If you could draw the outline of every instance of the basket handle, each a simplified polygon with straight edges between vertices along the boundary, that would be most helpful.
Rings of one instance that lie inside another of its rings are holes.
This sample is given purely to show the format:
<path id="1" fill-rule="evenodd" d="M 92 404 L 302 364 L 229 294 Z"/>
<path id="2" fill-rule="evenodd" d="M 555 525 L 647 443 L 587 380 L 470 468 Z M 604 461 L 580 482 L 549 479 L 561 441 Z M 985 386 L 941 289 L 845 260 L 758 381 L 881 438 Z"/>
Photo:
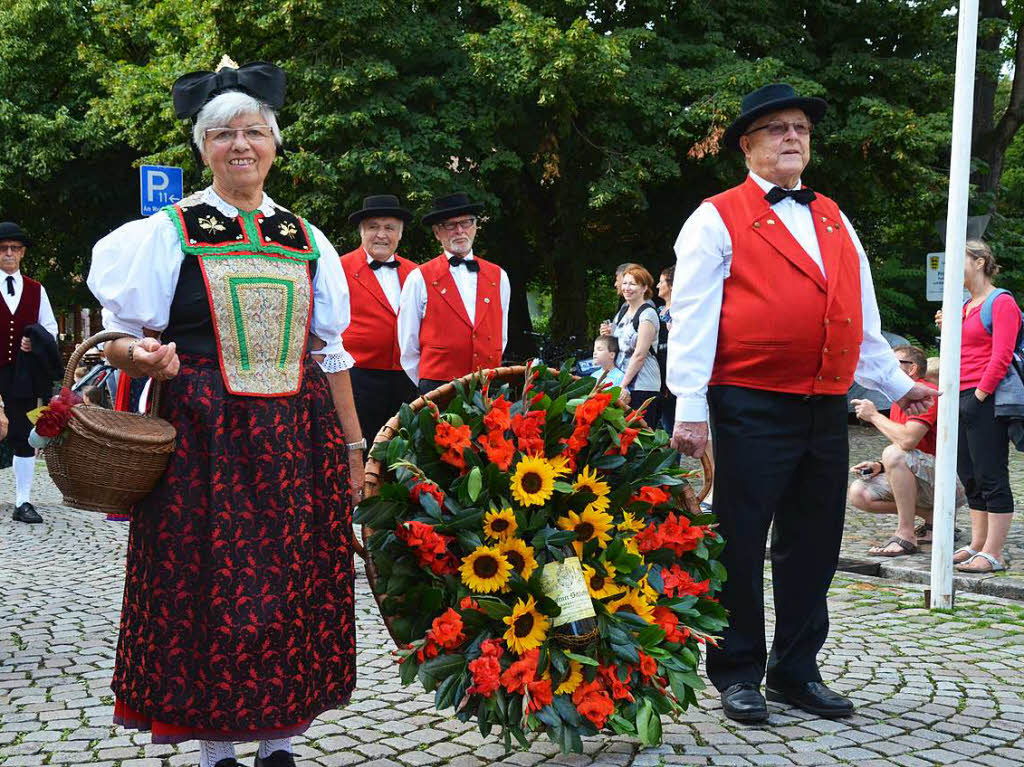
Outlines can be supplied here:
<path id="1" fill-rule="evenodd" d="M 121 331 L 102 331 L 89 337 L 76 347 L 69 359 L 66 367 L 62 385 L 70 389 L 74 381 L 74 373 L 80 361 L 89 350 L 103 343 L 123 338 L 137 338 L 131 334 Z M 160 381 L 153 379 L 151 384 L 150 397 L 150 406 L 148 415 L 157 413 L 160 399 L 161 385 Z"/>

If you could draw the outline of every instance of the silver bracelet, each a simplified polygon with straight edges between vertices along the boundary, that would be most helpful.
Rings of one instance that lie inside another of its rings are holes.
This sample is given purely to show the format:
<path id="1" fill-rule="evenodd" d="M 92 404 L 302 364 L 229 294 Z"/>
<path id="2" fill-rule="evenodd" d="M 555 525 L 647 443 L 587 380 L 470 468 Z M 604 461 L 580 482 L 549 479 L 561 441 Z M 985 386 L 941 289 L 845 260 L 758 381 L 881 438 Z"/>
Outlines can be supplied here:
<path id="1" fill-rule="evenodd" d="M 346 448 L 347 452 L 351 452 L 357 449 L 362 450 L 366 450 L 367 444 L 365 437 L 357 442 L 350 443 L 346 443 Z"/>

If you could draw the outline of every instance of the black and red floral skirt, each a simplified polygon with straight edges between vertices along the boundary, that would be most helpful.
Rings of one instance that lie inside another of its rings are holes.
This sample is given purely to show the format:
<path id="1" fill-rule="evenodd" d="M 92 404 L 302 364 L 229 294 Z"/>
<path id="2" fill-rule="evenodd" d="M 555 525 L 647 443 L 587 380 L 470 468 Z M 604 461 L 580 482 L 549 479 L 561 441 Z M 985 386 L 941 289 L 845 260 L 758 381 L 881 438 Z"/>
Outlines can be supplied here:
<path id="1" fill-rule="evenodd" d="M 302 732 L 319 713 L 346 704 L 355 684 L 355 624 L 349 476 L 344 438 L 324 374 L 314 362 L 307 365 L 299 394 L 286 397 L 242 397 L 226 393 L 216 360 L 181 355 L 180 375 L 165 383 L 159 413 L 177 428 L 177 449 L 159 486 L 132 511 L 121 625 L 112 688 L 116 696 L 115 721 L 127 727 L 152 730 L 153 742 L 178 742 L 189 739 L 248 740 L 284 737 Z"/>

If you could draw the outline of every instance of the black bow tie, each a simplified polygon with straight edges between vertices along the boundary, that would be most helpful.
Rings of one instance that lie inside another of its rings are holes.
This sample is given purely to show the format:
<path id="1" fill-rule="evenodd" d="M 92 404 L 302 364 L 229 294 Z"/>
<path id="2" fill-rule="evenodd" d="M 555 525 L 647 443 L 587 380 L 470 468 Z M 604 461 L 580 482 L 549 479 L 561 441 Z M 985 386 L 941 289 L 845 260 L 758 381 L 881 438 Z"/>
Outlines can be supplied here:
<path id="1" fill-rule="evenodd" d="M 808 205 L 817 198 L 814 191 L 808 188 L 789 190 L 785 190 L 778 186 L 775 186 L 764 196 L 771 206 L 788 197 L 792 198 L 796 202 L 804 205 Z"/>
<path id="2" fill-rule="evenodd" d="M 479 272 L 479 263 L 474 259 L 467 259 L 455 256 L 451 256 L 448 260 L 450 267 L 465 266 L 470 272 Z"/>
<path id="3" fill-rule="evenodd" d="M 397 261 L 398 260 L 394 260 L 382 262 L 374 260 L 369 264 L 371 270 L 376 271 L 382 268 L 392 268 L 397 269 L 399 265 Z"/>

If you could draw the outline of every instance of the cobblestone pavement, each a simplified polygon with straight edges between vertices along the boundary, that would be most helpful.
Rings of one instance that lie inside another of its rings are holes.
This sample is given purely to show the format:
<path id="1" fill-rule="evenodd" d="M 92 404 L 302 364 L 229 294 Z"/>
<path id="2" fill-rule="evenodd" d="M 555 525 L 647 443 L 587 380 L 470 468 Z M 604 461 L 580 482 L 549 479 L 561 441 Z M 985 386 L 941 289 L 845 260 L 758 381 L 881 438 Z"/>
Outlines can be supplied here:
<path id="1" fill-rule="evenodd" d="M 824 677 L 858 704 L 856 716 L 840 721 L 821 720 L 773 703 L 770 727 L 742 727 L 722 717 L 716 694 L 704 692 L 697 707 L 666 723 L 664 745 L 642 751 L 634 740 L 601 736 L 588 741 L 586 755 L 561 756 L 547 739 L 537 739 L 528 751 L 505 755 L 499 742 L 482 739 L 475 729 L 432 711 L 432 698 L 416 686 L 401 688 L 390 656 L 390 644 L 361 572 L 358 581 L 359 684 L 348 708 L 324 714 L 296 745 L 302 766 L 506 765 L 785 765 L 855 764 L 870 767 L 931 765 L 1024 765 L 1024 605 L 977 595 L 960 596 L 955 614 L 925 611 L 919 587 L 859 576 L 838 575 L 832 591 L 832 631 L 821 658 Z M 169 767 L 198 764 L 195 749 L 150 744 L 146 734 L 127 732 L 111 725 L 112 697 L 109 688 L 121 594 L 126 524 L 105 521 L 101 515 L 64 509 L 40 466 L 36 499 L 46 524 L 33 526 L 11 522 L 9 504 L 0 518 L 0 763 L 5 767 L 88 764 L 103 767 Z M 10 471 L 0 472 L 0 499 L 10 495 Z M 248 766 L 254 746 L 239 748 Z"/>

